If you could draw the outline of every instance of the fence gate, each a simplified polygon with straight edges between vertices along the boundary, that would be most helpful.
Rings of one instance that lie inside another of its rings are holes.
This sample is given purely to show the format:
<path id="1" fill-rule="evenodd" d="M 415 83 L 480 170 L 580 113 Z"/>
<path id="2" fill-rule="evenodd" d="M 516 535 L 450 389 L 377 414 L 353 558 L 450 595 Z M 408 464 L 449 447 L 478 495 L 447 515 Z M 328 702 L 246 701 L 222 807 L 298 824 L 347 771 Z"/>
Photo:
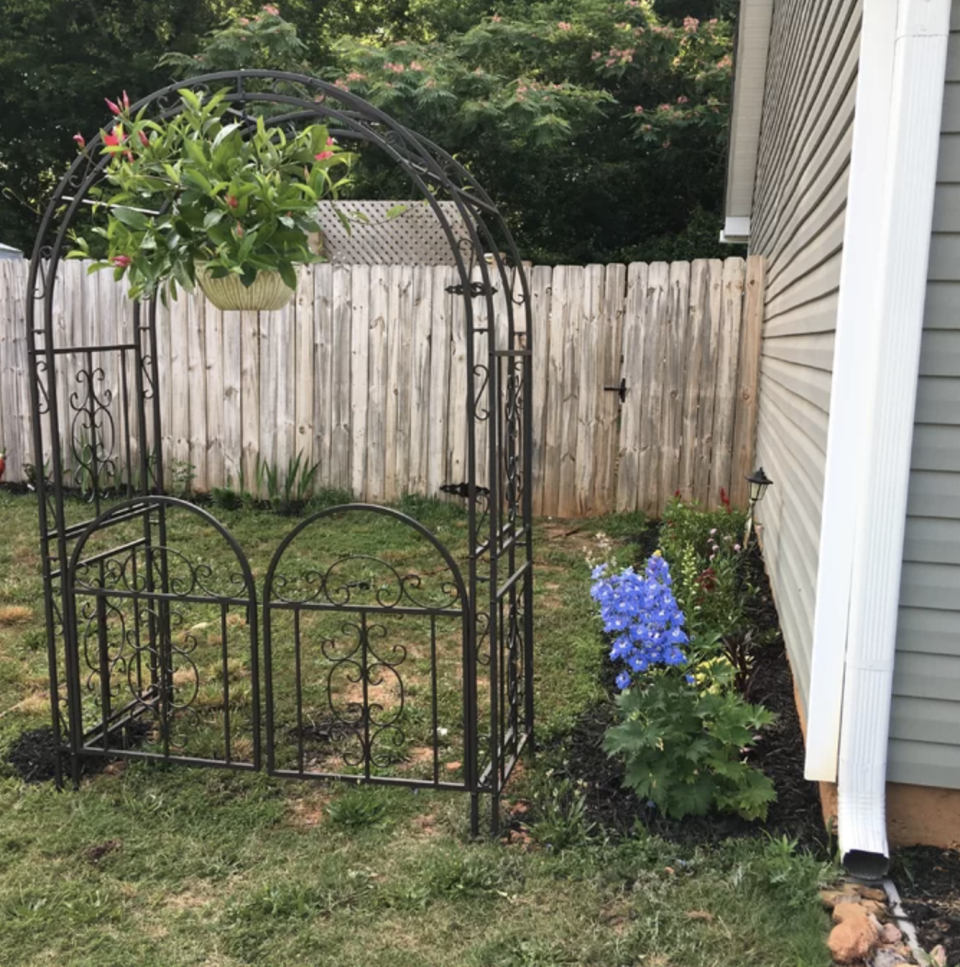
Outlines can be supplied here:
<path id="1" fill-rule="evenodd" d="M 300 778 L 356 779 L 357 774 L 371 782 L 463 790 L 476 796 L 476 670 L 471 643 L 470 605 L 460 569 L 444 546 L 427 530 L 411 518 L 387 508 L 360 504 L 319 512 L 296 527 L 283 541 L 270 564 L 264 590 L 264 637 L 267 767 L 272 774 Z M 403 568 L 370 552 L 336 553 L 338 527 L 347 518 L 371 518 L 370 535 L 383 545 L 391 530 L 402 532 L 407 561 Z"/>
<path id="2" fill-rule="evenodd" d="M 206 510 L 163 494 L 165 441 L 175 421 L 160 387 L 184 374 L 161 372 L 159 346 L 170 344 L 154 302 L 134 305 L 121 339 L 102 339 L 104 317 L 119 308 L 57 300 L 57 274 L 76 218 L 105 219 L 103 207 L 85 208 L 109 161 L 94 137 L 53 194 L 33 251 L 26 304 L 30 386 L 48 641 L 52 723 L 59 749 L 58 783 L 66 770 L 76 785 L 87 757 L 112 755 L 240 769 L 266 768 L 278 776 L 337 778 L 464 791 L 471 796 L 472 829 L 478 831 L 480 794 L 492 797 L 491 829 L 498 829 L 500 795 L 515 763 L 533 737 L 531 427 L 532 308 L 526 275 L 506 226 L 481 186 L 450 156 L 351 93 L 307 76 L 269 71 L 233 71 L 199 77 L 154 93 L 130 108 L 156 121 L 180 110 L 179 88 L 221 92 L 241 130 L 253 130 L 265 113 L 277 125 L 324 123 L 338 141 L 355 143 L 360 160 L 378 150 L 405 173 L 449 244 L 457 278 L 443 292 L 459 301 L 462 324 L 454 379 L 451 359 L 436 350 L 437 372 L 448 370 L 461 412 L 423 413 L 433 474 L 449 433 L 456 447 L 458 480 L 434 480 L 433 486 L 465 504 L 456 556 L 420 523 L 391 509 L 351 504 L 308 517 L 281 540 L 260 582 L 240 541 Z M 389 423 L 360 437 L 367 468 L 378 465 L 366 452 L 392 446 Z M 224 325 L 222 343 L 206 344 L 206 352 L 234 353 L 241 333 Z M 395 325 L 396 344 L 377 348 L 397 359 L 416 337 Z M 252 419 L 245 410 L 231 414 L 232 426 Z M 336 399 L 336 421 L 344 428 L 344 402 Z M 369 350 L 370 373 L 384 361 Z M 334 288 L 332 299 L 354 298 Z"/>

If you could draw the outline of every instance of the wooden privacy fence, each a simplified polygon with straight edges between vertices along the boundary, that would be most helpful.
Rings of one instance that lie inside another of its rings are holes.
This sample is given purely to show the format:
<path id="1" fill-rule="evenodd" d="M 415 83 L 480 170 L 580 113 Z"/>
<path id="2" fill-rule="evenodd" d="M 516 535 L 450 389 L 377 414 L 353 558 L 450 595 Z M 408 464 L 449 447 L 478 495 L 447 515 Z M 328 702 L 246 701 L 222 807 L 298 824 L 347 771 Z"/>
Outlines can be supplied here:
<path id="1" fill-rule="evenodd" d="M 345 488 L 364 500 L 389 501 L 406 492 L 438 495 L 441 484 L 465 480 L 465 329 L 461 299 L 446 290 L 458 280 L 453 266 L 322 265 L 302 268 L 296 299 L 277 313 L 221 313 L 200 296 L 181 298 L 158 313 L 163 447 L 167 474 L 191 472 L 196 490 L 255 485 L 257 458 L 283 470 L 300 451 L 308 464 L 318 463 L 317 486 Z M 744 475 L 752 469 L 756 416 L 763 282 L 760 258 L 647 264 L 532 267 L 529 273 L 534 321 L 533 500 L 535 513 L 570 517 L 637 508 L 656 515 L 675 491 L 715 507 L 723 487 L 737 506 L 746 502 Z M 32 452 L 24 311 L 27 262 L 0 260 L 0 440 L 8 447 L 8 480 L 24 480 Z M 133 312 L 109 272 L 88 276 L 80 262 L 61 265 L 54 316 L 56 346 L 131 342 Z M 103 382 L 120 406 L 122 374 L 119 359 L 104 356 Z M 82 363 L 67 353 L 58 385 L 61 396 L 78 391 L 74 373 Z M 486 442 L 481 428 L 478 438 L 478 482 L 486 478 Z"/>

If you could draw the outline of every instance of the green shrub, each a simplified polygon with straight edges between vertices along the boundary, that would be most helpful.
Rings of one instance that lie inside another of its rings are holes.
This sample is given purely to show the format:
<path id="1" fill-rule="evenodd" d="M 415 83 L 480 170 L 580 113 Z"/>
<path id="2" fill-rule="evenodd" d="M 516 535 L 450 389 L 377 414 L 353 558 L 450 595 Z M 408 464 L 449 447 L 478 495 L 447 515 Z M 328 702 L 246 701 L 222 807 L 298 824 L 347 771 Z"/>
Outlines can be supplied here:
<path id="1" fill-rule="evenodd" d="M 616 701 L 621 723 L 608 729 L 603 744 L 608 754 L 622 756 L 626 762 L 624 783 L 641 797 L 654 803 L 663 815 L 673 818 L 705 814 L 712 807 L 738 814 L 748 820 L 765 818 L 769 803 L 777 797 L 771 779 L 742 759 L 742 751 L 755 745 L 757 731 L 774 720 L 774 716 L 761 706 L 748 704 L 737 692 L 716 687 L 704 691 L 667 670 L 623 691 Z"/>

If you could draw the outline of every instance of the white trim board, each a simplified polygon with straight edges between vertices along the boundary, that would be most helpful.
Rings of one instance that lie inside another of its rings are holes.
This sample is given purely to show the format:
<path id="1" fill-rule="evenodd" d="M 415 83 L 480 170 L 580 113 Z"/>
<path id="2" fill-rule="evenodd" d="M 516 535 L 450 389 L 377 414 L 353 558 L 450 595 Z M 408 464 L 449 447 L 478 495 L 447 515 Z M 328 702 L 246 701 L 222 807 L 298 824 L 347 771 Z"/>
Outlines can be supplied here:
<path id="1" fill-rule="evenodd" d="M 720 240 L 732 242 L 745 242 L 749 234 L 749 220 L 752 210 L 759 147 L 768 51 L 773 13 L 773 0 L 741 0 L 737 33 L 725 200 L 725 214 L 728 222 L 746 218 L 746 232 L 731 231 L 726 225 Z"/>

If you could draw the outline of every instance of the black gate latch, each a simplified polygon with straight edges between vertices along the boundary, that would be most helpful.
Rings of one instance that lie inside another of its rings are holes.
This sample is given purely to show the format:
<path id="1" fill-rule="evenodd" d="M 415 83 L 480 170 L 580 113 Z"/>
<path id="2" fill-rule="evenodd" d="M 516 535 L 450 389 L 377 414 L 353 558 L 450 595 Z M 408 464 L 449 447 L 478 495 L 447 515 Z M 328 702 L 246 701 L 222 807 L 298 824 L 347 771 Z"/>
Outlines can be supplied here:
<path id="1" fill-rule="evenodd" d="M 619 385 L 613 386 L 605 386 L 603 387 L 605 391 L 610 391 L 615 392 L 618 394 L 621 404 L 625 401 L 627 391 L 627 387 L 625 378 L 621 378 Z"/>
<path id="2" fill-rule="evenodd" d="M 441 485 L 439 489 L 445 493 L 464 498 L 469 497 L 469 484 L 465 482 L 453 484 L 450 483 Z M 477 485 L 475 489 L 477 496 L 487 496 L 490 492 L 489 488 Z"/>
<path id="3" fill-rule="evenodd" d="M 469 297 L 477 297 L 489 294 L 496 294 L 498 290 L 494 287 L 489 288 L 482 282 L 474 281 L 469 284 Z M 446 292 L 457 295 L 464 295 L 464 287 L 462 283 L 458 283 L 446 287 Z"/>

